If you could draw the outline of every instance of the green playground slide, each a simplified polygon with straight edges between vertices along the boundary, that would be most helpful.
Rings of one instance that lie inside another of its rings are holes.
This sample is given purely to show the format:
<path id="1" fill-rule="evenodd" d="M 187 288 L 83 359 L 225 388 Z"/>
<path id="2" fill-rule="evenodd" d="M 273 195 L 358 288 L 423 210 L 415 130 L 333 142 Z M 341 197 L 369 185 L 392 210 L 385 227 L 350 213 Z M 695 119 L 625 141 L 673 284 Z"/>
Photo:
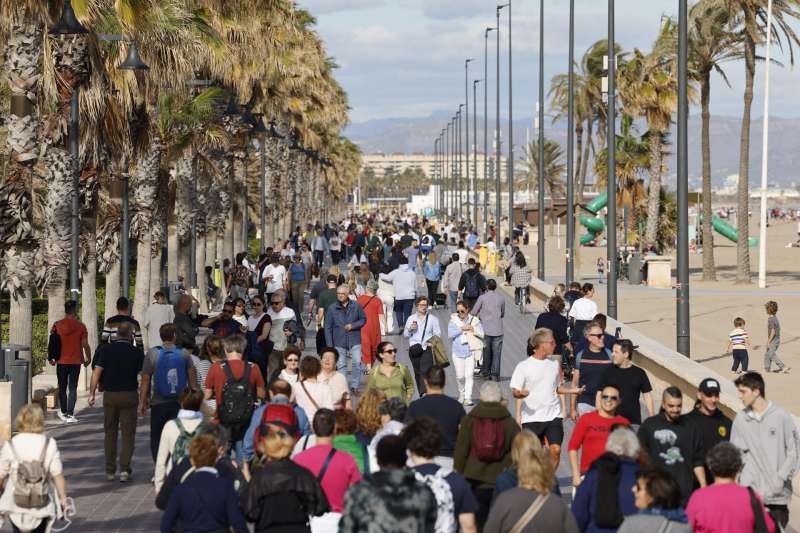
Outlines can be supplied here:
<path id="1" fill-rule="evenodd" d="M 722 219 L 712 215 L 712 227 L 721 235 L 734 242 L 738 242 L 738 231 L 732 226 Z M 758 245 L 758 239 L 751 236 L 748 240 L 748 246 L 753 247 Z M 700 221 L 702 222 L 702 217 L 700 217 Z"/>
<path id="2" fill-rule="evenodd" d="M 589 216 L 585 214 L 579 214 L 579 220 L 582 225 L 587 228 L 589 233 L 582 235 L 580 241 L 582 245 L 587 245 L 596 239 L 598 235 L 604 231 L 605 225 L 602 219 Z M 608 194 L 605 190 L 590 202 L 585 205 L 585 209 L 595 214 L 606 206 L 608 201 Z"/>

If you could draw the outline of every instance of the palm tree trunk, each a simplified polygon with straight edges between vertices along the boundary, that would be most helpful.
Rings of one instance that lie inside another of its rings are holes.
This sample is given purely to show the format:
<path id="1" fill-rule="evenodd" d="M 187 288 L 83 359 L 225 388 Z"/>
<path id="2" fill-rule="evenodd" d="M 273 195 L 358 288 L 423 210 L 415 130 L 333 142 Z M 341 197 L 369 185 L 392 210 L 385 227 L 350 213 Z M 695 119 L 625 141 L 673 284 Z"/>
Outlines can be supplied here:
<path id="1" fill-rule="evenodd" d="M 197 285 L 198 289 L 196 297 L 200 303 L 200 311 L 204 313 L 208 312 L 206 293 L 205 266 L 206 264 L 206 234 L 197 235 L 196 258 L 196 267 Z"/>
<path id="2" fill-rule="evenodd" d="M 115 260 L 110 264 L 109 269 L 105 276 L 105 288 L 104 317 L 107 318 L 116 315 L 116 302 L 121 294 L 121 264 L 119 260 Z"/>
<path id="3" fill-rule="evenodd" d="M 151 247 L 150 266 L 150 277 L 148 294 L 151 298 L 157 291 L 161 290 L 163 286 L 163 282 L 161 278 L 161 269 L 162 249 L 159 245 L 158 247 Z"/>
<path id="4" fill-rule="evenodd" d="M 703 244 L 702 249 L 703 281 L 716 281 L 713 234 L 712 227 L 712 197 L 710 139 L 710 110 L 709 106 L 710 98 L 710 71 L 702 72 L 701 87 L 701 108 L 702 122 L 701 135 L 702 167 L 702 238 Z"/>
<path id="5" fill-rule="evenodd" d="M 216 254 L 218 258 L 220 271 L 223 269 L 223 260 L 225 256 L 225 244 L 224 231 L 216 231 L 216 241 L 215 246 L 216 250 Z M 223 272 L 220 285 L 221 297 L 223 302 L 227 296 L 227 288 L 225 284 L 225 280 L 224 271 Z"/>
<path id="6" fill-rule="evenodd" d="M 152 238 L 151 233 L 148 231 L 142 234 L 137 246 L 137 256 L 134 299 L 132 309 L 133 317 L 139 320 L 143 319 L 145 310 L 149 303 L 151 256 L 151 242 Z M 145 338 L 145 345 L 149 342 Z"/>
<path id="7" fill-rule="evenodd" d="M 663 152 L 660 132 L 651 132 L 650 143 L 650 181 L 648 189 L 647 212 L 647 220 L 645 234 L 645 245 L 649 246 L 657 244 L 657 238 L 660 204 L 661 182 Z"/>
<path id="8" fill-rule="evenodd" d="M 66 290 L 66 270 L 62 267 L 56 267 L 51 281 L 48 285 L 46 291 L 48 306 L 48 331 L 52 328 L 53 324 L 65 317 L 64 308 L 66 300 L 65 292 Z"/>
<path id="9" fill-rule="evenodd" d="M 749 232 L 749 159 L 751 111 L 755 70 L 755 42 L 753 38 L 756 23 L 754 11 L 745 8 L 745 42 L 744 46 L 745 64 L 745 86 L 740 145 L 739 176 L 737 187 L 737 228 L 738 232 L 736 284 L 749 284 L 751 280 L 749 246 L 748 240 Z"/>
<path id="10" fill-rule="evenodd" d="M 97 209 L 93 206 L 84 212 L 81 223 L 85 240 L 85 248 L 86 252 L 84 264 L 82 270 L 81 288 L 83 296 L 81 302 L 81 319 L 87 329 L 87 335 L 92 354 L 96 350 L 98 343 L 98 320 L 96 290 L 97 274 Z M 84 367 L 80 367 L 82 376 L 78 382 L 83 384 L 83 390 L 88 390 L 89 384 L 89 374 Z"/>

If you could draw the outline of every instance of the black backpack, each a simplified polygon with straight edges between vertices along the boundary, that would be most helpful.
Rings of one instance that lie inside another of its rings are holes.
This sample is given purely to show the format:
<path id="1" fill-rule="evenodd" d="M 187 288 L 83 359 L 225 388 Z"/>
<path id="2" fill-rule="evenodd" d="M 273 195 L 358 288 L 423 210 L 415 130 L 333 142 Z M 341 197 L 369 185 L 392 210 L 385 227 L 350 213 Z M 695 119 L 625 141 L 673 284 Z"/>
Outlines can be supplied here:
<path id="1" fill-rule="evenodd" d="M 479 278 L 480 274 L 478 273 L 471 275 L 465 273 L 465 286 L 463 294 L 465 298 L 477 299 L 480 295 L 480 287 Z"/>
<path id="2" fill-rule="evenodd" d="M 50 332 L 47 349 L 48 355 L 48 360 L 54 361 L 58 361 L 61 356 L 61 338 L 60 334 L 56 331 L 56 323 L 54 323 Z"/>
<path id="3" fill-rule="evenodd" d="M 256 398 L 254 387 L 248 382 L 253 363 L 245 362 L 243 377 L 239 380 L 235 379 L 227 362 L 221 365 L 227 379 L 223 387 L 221 397 L 218 401 L 218 418 L 223 426 L 230 427 L 247 426 L 250 422 L 254 409 Z"/>

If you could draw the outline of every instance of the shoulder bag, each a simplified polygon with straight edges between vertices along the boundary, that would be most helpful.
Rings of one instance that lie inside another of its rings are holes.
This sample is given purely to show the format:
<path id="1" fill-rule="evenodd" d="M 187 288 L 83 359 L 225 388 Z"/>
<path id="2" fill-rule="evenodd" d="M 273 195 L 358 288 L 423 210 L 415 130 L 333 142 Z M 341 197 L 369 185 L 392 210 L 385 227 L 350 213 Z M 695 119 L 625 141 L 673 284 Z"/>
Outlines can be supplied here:
<path id="1" fill-rule="evenodd" d="M 521 533 L 539 512 L 548 498 L 549 494 L 539 494 L 533 504 L 528 509 L 518 520 L 509 531 L 509 533 Z"/>

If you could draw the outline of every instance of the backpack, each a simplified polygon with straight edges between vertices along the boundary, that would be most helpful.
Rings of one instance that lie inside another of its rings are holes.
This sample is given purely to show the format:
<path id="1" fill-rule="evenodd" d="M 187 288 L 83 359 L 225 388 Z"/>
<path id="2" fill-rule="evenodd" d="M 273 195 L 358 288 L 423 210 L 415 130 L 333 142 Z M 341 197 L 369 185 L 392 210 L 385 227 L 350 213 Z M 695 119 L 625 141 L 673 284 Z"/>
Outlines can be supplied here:
<path id="1" fill-rule="evenodd" d="M 292 436 L 296 439 L 300 438 L 298 418 L 293 406 L 289 404 L 268 403 L 262 413 L 259 426 L 256 430 L 254 436 L 254 449 L 259 441 L 261 436 L 261 427 L 264 425 L 276 425 L 286 430 L 288 434 Z"/>
<path id="2" fill-rule="evenodd" d="M 472 299 L 480 297 L 479 273 L 475 273 L 474 275 L 465 274 L 465 286 L 463 294 L 465 298 L 469 298 Z"/>
<path id="3" fill-rule="evenodd" d="M 154 389 L 158 395 L 168 399 L 172 399 L 177 400 L 187 385 L 187 379 L 186 364 L 182 353 L 184 349 L 176 347 L 168 348 L 158 347 L 159 353 L 155 366 L 153 378 Z"/>
<path id="4" fill-rule="evenodd" d="M 61 354 L 61 337 L 56 328 L 56 323 L 54 323 L 50 332 L 47 348 L 48 356 L 48 360 L 55 361 L 59 361 Z"/>
<path id="5" fill-rule="evenodd" d="M 221 397 L 218 401 L 218 418 L 223 426 L 230 427 L 247 426 L 253 414 L 256 397 L 254 389 L 249 382 L 252 364 L 248 362 L 245 367 L 243 377 L 239 380 L 235 379 L 227 363 L 222 363 L 221 366 L 227 378 L 222 390 Z"/>
<path id="6" fill-rule="evenodd" d="M 434 529 L 434 533 L 454 533 L 457 531 L 455 519 L 455 508 L 454 499 L 451 487 L 445 478 L 452 472 L 441 467 L 433 474 L 423 474 L 415 469 L 415 478 L 420 482 L 425 484 L 433 493 L 435 497 L 437 505 L 437 516 Z"/>
<path id="7" fill-rule="evenodd" d="M 173 467 L 181 462 L 184 458 L 188 456 L 188 450 L 189 444 L 195 435 L 200 425 L 199 425 L 191 432 L 186 429 L 179 418 L 175 418 L 174 421 L 180 433 L 171 452 L 171 459 Z"/>
<path id="8" fill-rule="evenodd" d="M 472 427 L 472 441 L 470 453 L 476 457 L 479 461 L 488 463 L 500 461 L 503 459 L 505 448 L 505 436 L 503 420 L 491 418 L 475 418 Z"/>
<path id="9" fill-rule="evenodd" d="M 12 438 L 8 441 L 9 447 L 18 466 L 14 486 L 13 498 L 16 506 L 25 509 L 41 509 L 50 503 L 49 471 L 45 464 L 46 453 L 50 442 L 50 437 L 45 437 L 45 442 L 38 460 L 21 461 L 18 456 L 14 447 Z"/>

